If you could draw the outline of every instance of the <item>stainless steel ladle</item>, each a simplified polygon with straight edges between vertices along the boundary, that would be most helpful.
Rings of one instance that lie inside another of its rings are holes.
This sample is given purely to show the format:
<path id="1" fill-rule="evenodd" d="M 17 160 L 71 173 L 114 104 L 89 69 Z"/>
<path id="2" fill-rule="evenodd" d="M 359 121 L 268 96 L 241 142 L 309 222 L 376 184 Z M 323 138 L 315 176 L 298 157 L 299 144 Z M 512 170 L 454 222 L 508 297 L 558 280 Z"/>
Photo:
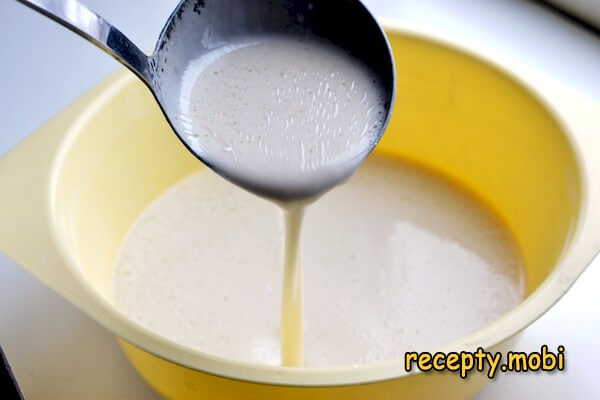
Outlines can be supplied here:
<path id="1" fill-rule="evenodd" d="M 378 76 L 383 88 L 387 115 L 381 126 L 378 138 L 383 134 L 390 117 L 395 91 L 395 71 L 392 53 L 384 32 L 375 19 L 359 0 L 182 0 L 167 21 L 159 37 L 153 55 L 147 56 L 123 34 L 101 17 L 75 0 L 16 0 L 21 3 L 47 16 L 88 40 L 123 64 L 138 76 L 149 88 L 177 136 L 196 157 L 227 179 L 256 193 L 276 197 L 276 191 L 267 194 L 265 189 L 238 179 L 239 175 L 210 164 L 192 149 L 178 122 L 178 104 L 181 85 L 181 75 L 191 61 L 216 48 L 247 35 L 272 34 L 312 35 L 323 38 L 344 49 L 351 55 L 366 64 Z M 315 194 L 301 188 L 295 192 L 297 197 L 305 197 Z"/>

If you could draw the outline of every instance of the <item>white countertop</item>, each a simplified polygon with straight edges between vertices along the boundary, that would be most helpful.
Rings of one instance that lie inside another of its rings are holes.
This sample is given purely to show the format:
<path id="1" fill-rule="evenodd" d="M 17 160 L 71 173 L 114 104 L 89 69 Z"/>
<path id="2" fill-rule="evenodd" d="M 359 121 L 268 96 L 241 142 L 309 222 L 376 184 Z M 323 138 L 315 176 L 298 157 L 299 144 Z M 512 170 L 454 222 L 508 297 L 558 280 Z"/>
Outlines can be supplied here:
<path id="1" fill-rule="evenodd" d="M 0 340 L 24 393 L 29 400 L 44 399 L 150 399 L 157 398 L 126 361 L 110 333 L 38 282 L 0 254 Z M 447 37 L 487 46 L 502 55 L 539 70 L 600 101 L 600 39 L 536 5 L 524 0 L 366 0 L 377 15 L 433 30 Z M 0 35 L 4 38 L 0 68 L 0 155 L 120 65 L 71 33 L 13 1 L 2 1 L 0 5 Z M 600 347 L 596 347 L 600 333 L 600 297 L 596 291 L 600 281 L 600 261 L 596 259 L 565 297 L 550 311 L 526 330 L 516 350 L 535 351 L 543 344 L 566 347 L 567 368 L 564 372 L 549 374 L 515 374 L 500 376 L 479 395 L 478 400 L 548 398 L 600 399 L 600 388 L 595 379 L 598 374 L 593 365 L 600 359 Z M 162 25 L 177 1 L 135 0 L 126 2 L 87 0 L 86 4 L 97 11 L 127 34 L 143 49 L 152 48 Z"/>

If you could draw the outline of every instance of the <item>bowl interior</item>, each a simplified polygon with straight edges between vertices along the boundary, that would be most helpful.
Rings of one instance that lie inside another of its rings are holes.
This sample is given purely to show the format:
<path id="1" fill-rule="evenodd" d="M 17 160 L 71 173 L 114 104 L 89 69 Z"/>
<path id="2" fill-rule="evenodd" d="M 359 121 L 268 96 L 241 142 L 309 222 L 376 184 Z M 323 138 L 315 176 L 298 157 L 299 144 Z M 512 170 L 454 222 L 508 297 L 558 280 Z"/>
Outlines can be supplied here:
<path id="1" fill-rule="evenodd" d="M 473 193 L 486 203 L 504 220 L 515 236 L 525 261 L 528 296 L 532 294 L 549 275 L 561 254 L 568 246 L 571 231 L 577 221 L 581 200 L 580 173 L 577 160 L 567 135 L 553 116 L 537 98 L 512 78 L 490 65 L 460 51 L 409 34 L 391 33 L 389 37 L 396 59 L 398 82 L 395 110 L 389 127 L 376 151 L 394 155 L 437 171 Z M 123 76 L 115 81 L 78 121 L 59 168 L 55 202 L 60 211 L 59 228 L 84 275 L 101 296 L 110 300 L 114 260 L 122 240 L 137 216 L 163 191 L 185 176 L 204 167 L 188 152 L 171 131 L 150 94 L 135 78 Z"/>

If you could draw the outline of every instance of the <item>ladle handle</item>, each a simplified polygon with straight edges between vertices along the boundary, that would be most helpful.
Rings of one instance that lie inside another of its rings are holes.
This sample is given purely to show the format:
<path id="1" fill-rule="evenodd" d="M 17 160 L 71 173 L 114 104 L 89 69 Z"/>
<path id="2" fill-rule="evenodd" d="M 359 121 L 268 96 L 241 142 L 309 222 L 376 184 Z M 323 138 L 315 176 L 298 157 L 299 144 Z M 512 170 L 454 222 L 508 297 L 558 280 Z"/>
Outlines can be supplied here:
<path id="1" fill-rule="evenodd" d="M 148 84 L 150 84 L 152 76 L 149 58 L 123 34 L 104 19 L 75 0 L 16 0 L 19 2 L 54 20 L 92 43 L 119 61 L 137 75 Z"/>

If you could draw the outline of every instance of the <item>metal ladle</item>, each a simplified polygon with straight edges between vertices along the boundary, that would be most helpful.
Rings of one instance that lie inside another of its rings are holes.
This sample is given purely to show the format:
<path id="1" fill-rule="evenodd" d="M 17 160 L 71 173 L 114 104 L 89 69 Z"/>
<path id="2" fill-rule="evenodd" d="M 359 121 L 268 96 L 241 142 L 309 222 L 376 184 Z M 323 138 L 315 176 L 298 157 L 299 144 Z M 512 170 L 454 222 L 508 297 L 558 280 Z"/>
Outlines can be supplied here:
<path id="1" fill-rule="evenodd" d="M 392 53 L 385 34 L 375 19 L 359 0 L 184 0 L 179 3 L 165 24 L 152 55 L 147 56 L 123 34 L 101 17 L 75 0 L 16 0 L 52 19 L 91 42 L 126 66 L 144 82 L 153 94 L 170 125 L 179 138 L 194 155 L 225 178 L 255 193 L 277 198 L 277 191 L 271 188 L 268 194 L 264 188 L 240 179 L 238 174 L 208 163 L 191 147 L 188 136 L 184 135 L 177 121 L 179 100 L 183 71 L 191 61 L 227 43 L 249 35 L 272 34 L 314 35 L 342 48 L 355 58 L 365 63 L 378 77 L 385 91 L 386 115 L 377 138 L 381 137 L 389 121 L 395 92 L 395 71 Z M 314 195 L 315 188 L 299 188 L 294 195 L 299 198 Z"/>

